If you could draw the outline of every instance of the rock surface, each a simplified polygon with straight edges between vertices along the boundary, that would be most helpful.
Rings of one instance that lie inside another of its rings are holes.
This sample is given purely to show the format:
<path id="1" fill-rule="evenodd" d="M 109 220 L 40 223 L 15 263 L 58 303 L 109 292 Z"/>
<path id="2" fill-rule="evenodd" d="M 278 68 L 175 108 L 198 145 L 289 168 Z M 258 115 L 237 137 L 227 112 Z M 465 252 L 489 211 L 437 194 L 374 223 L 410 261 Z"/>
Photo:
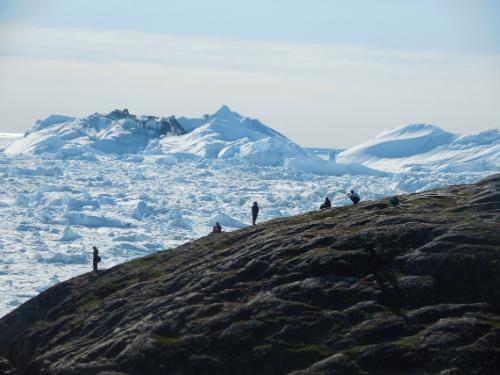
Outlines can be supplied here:
<path id="1" fill-rule="evenodd" d="M 27 302 L 0 320 L 0 370 L 5 373 L 44 374 L 385 374 L 494 374 L 500 366 L 500 174 L 473 185 L 458 186 L 399 197 L 399 205 L 390 205 L 389 199 L 336 208 L 273 221 L 229 233 L 213 234 L 173 249 L 132 261 L 98 273 L 87 273 L 55 286 Z M 372 253 L 366 250 L 369 242 L 374 244 Z"/>

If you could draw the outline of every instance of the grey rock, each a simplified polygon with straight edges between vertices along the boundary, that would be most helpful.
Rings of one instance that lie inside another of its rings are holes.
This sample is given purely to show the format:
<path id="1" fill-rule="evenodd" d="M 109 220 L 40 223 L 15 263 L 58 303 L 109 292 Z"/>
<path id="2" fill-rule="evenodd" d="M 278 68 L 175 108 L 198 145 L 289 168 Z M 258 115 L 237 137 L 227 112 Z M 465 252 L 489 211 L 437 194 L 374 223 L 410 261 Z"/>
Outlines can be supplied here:
<path id="1" fill-rule="evenodd" d="M 399 205 L 393 208 L 385 202 L 362 202 L 356 206 L 342 207 L 274 220 L 233 232 L 201 238 L 176 248 L 131 261 L 101 272 L 84 274 L 52 287 L 0 319 L 0 373 L 137 375 L 142 374 L 402 374 L 494 374 L 500 367 L 500 174 L 476 184 L 452 187 L 398 197 Z M 369 242 L 377 243 L 376 258 L 365 250 Z M 124 111 L 111 114 L 116 117 L 132 116 Z"/>

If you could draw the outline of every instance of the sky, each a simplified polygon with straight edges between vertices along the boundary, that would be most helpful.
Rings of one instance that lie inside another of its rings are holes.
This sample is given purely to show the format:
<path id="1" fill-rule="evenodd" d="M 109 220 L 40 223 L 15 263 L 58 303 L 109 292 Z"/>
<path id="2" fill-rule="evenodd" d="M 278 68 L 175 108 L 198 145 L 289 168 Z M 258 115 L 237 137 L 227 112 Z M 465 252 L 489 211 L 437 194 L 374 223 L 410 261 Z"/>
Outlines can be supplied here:
<path id="1" fill-rule="evenodd" d="M 81 116 L 125 107 L 137 114 L 200 116 L 214 112 L 224 103 L 242 115 L 257 118 L 303 146 L 347 148 L 370 138 L 383 130 L 411 123 L 431 123 L 453 132 L 462 133 L 500 127 L 500 1 L 496 0 L 354 0 L 350 1 L 318 0 L 231 1 L 227 0 L 140 1 L 120 0 L 0 0 L 0 132 L 24 132 L 37 120 L 53 113 Z"/>

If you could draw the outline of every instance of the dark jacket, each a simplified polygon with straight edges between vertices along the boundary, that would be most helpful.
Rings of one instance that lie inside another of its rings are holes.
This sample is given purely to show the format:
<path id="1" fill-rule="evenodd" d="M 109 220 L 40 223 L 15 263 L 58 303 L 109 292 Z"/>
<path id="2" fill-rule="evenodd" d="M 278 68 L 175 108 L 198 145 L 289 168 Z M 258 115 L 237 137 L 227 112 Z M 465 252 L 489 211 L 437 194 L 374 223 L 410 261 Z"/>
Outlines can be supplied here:
<path id="1" fill-rule="evenodd" d="M 330 198 L 326 198 L 324 203 L 320 206 L 320 210 L 321 209 L 331 208 L 331 201 L 328 199 Z"/>
<path id="2" fill-rule="evenodd" d="M 93 267 L 94 271 L 97 271 L 97 266 L 100 261 L 101 261 L 101 257 L 98 255 L 99 251 L 98 250 L 94 245 L 93 250 Z"/>
<path id="3" fill-rule="evenodd" d="M 254 204 L 252 207 L 252 214 L 253 218 L 256 218 L 259 212 L 259 208 L 257 204 Z"/>

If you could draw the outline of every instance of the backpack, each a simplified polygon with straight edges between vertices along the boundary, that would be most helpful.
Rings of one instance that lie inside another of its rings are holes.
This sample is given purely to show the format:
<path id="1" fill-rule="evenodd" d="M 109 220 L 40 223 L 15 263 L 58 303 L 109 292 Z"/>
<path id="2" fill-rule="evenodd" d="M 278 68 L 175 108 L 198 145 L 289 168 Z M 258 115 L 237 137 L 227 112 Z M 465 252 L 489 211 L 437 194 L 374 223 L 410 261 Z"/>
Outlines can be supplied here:
<path id="1" fill-rule="evenodd" d="M 101 257 L 99 256 L 97 256 L 97 262 L 101 262 Z"/>

